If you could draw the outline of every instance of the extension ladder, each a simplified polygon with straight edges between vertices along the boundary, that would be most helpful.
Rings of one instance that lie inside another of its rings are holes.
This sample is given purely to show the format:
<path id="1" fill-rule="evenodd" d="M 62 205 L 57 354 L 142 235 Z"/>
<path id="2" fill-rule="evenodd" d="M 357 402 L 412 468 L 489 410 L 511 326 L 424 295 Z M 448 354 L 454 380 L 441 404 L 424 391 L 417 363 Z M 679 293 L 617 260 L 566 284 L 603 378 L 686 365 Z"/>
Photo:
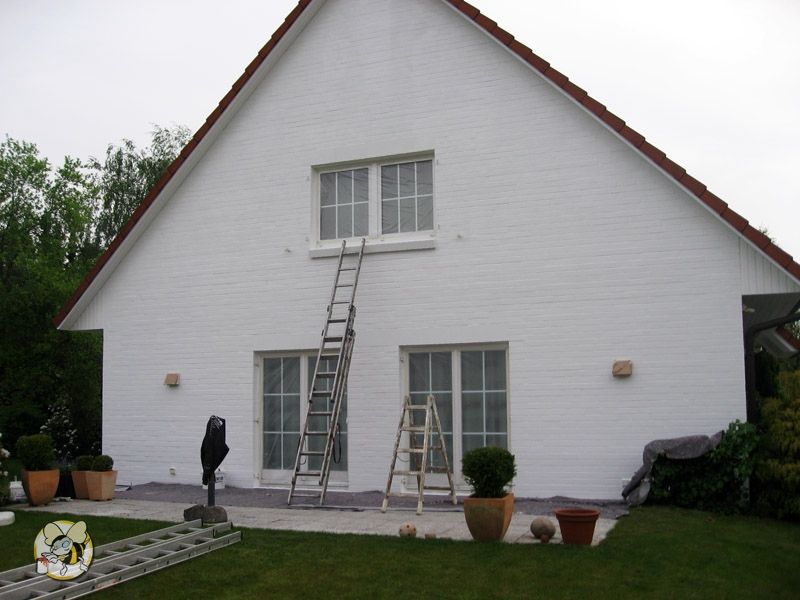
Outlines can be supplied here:
<path id="1" fill-rule="evenodd" d="M 44 574 L 37 574 L 34 566 L 25 566 L 0 573 L 0 600 L 35 599 L 68 599 L 77 598 L 164 568 L 241 541 L 241 531 L 230 532 L 232 526 L 231 521 L 204 528 L 200 519 L 107 544 L 94 548 L 93 560 L 86 573 L 73 580 L 56 580 Z"/>
<path id="2" fill-rule="evenodd" d="M 422 514 L 425 490 L 438 491 L 449 491 L 453 505 L 457 504 L 457 498 L 443 433 L 434 395 L 429 395 L 424 405 L 412 404 L 409 397 L 405 396 L 402 414 L 399 424 L 384 498 L 381 511 L 386 513 L 390 496 L 399 497 L 417 497 L 417 515 Z M 395 475 L 416 476 L 417 486 L 417 493 L 391 493 L 392 482 Z M 446 473 L 449 486 L 444 486 L 426 485 L 426 473 Z M 432 451 L 438 454 L 444 466 L 429 466 L 429 459 Z M 398 454 L 407 454 L 408 469 L 397 469 Z M 400 446 L 404 433 L 408 443 L 407 447 Z M 424 419 L 415 418 L 424 410 Z M 417 440 L 421 434 L 422 438 L 421 448 Z"/>
<path id="3" fill-rule="evenodd" d="M 319 500 L 319 505 L 323 504 L 326 495 L 339 426 L 339 419 L 346 389 L 355 335 L 353 327 L 356 311 L 354 302 L 366 241 L 362 239 L 358 253 L 352 256 L 356 258 L 345 263 L 346 240 L 342 243 L 332 290 L 308 396 L 308 409 L 299 440 L 294 469 L 287 503 L 291 506 L 293 498 L 310 498 Z M 306 486 L 309 480 L 317 479 L 319 490 L 297 492 L 298 479 Z M 319 442 L 324 438 L 324 444 Z"/>

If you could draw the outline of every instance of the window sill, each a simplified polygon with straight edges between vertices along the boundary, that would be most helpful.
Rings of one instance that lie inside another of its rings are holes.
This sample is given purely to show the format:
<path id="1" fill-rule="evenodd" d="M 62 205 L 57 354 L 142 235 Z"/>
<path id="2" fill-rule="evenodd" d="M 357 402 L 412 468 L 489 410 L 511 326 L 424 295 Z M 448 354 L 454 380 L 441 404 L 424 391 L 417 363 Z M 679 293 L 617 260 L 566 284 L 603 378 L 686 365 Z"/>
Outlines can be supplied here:
<path id="1" fill-rule="evenodd" d="M 435 237 L 428 236 L 409 239 L 393 239 L 367 238 L 365 246 L 365 254 L 433 249 L 437 246 Z M 326 240 L 309 249 L 309 257 L 318 258 L 338 256 L 341 249 L 341 240 Z M 348 240 L 346 254 L 356 253 L 360 245 L 358 239 Z"/>

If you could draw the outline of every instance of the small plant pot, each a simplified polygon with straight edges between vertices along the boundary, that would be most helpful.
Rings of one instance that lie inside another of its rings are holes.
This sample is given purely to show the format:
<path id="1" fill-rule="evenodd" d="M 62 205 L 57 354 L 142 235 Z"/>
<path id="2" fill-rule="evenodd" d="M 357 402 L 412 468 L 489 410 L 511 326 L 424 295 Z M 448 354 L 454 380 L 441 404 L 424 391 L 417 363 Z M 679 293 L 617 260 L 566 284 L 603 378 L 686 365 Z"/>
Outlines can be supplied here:
<path id="1" fill-rule="evenodd" d="M 113 500 L 114 496 L 117 474 L 115 469 L 110 471 L 92 471 L 86 472 L 87 488 L 89 499 L 99 501 Z"/>
<path id="2" fill-rule="evenodd" d="M 72 471 L 72 477 L 75 494 L 75 499 L 89 499 L 87 484 L 87 480 L 86 476 L 89 471 Z"/>
<path id="3" fill-rule="evenodd" d="M 509 526 L 513 511 L 514 497 L 513 493 L 508 493 L 504 498 L 484 498 L 468 497 L 464 499 L 464 513 L 468 528 L 473 538 L 478 541 L 498 541 L 503 539 Z"/>
<path id="4" fill-rule="evenodd" d="M 600 515 L 600 511 L 593 509 L 568 508 L 564 509 L 557 509 L 555 513 L 559 523 L 562 539 L 565 544 L 580 545 L 591 545 L 596 522 Z"/>
<path id="5" fill-rule="evenodd" d="M 35 506 L 45 505 L 50 503 L 54 497 L 58 488 L 60 473 L 59 469 L 51 469 L 53 470 L 35 471 L 22 470 L 22 485 L 30 505 Z"/>

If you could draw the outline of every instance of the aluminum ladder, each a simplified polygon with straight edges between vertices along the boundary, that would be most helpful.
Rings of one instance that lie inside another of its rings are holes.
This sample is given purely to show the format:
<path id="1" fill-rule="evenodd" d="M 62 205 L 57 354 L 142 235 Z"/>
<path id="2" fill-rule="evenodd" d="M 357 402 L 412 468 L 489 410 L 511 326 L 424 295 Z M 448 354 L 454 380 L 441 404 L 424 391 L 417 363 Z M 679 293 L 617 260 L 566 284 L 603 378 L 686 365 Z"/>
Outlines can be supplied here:
<path id="1" fill-rule="evenodd" d="M 457 504 L 457 497 L 443 433 L 434 395 L 428 395 L 425 405 L 413 405 L 407 395 L 404 399 L 403 409 L 398 427 L 392 460 L 390 466 L 386 490 L 380 512 L 386 512 L 390 497 L 417 497 L 417 515 L 422 514 L 425 491 L 448 491 L 451 496 L 453 505 Z M 415 493 L 402 492 L 396 493 L 391 492 L 394 475 L 416 476 L 417 489 Z M 426 485 L 426 473 L 446 473 L 449 486 Z M 438 453 L 445 466 L 429 466 L 430 452 Z M 407 454 L 408 469 L 397 469 L 398 454 Z M 405 433 L 408 444 L 405 448 L 400 445 Z M 416 439 L 419 435 L 423 436 L 422 447 L 417 443 Z M 424 410 L 424 421 L 416 416 Z"/>
<path id="2" fill-rule="evenodd" d="M 307 413 L 300 435 L 287 503 L 291 506 L 294 498 L 319 499 L 319 506 L 324 504 L 336 442 L 343 399 L 345 394 L 355 337 L 353 326 L 356 313 L 354 302 L 365 248 L 365 239 L 362 239 L 357 253 L 349 255 L 346 263 L 346 241 L 342 242 L 337 268 L 308 396 Z M 315 478 L 319 489 L 297 491 L 298 483 L 302 486 L 312 485 Z M 324 438 L 324 445 L 318 442 Z M 322 362 L 328 366 L 323 369 Z"/>
<path id="3" fill-rule="evenodd" d="M 150 573 L 241 541 L 241 531 L 232 531 L 231 521 L 203 528 L 201 520 L 195 520 L 107 544 L 94 548 L 93 559 L 87 572 L 73 580 L 56 580 L 44 574 L 37 574 L 35 566 L 28 565 L 0 573 L 0 600 L 34 599 L 67 599 L 78 598 L 132 579 Z"/>

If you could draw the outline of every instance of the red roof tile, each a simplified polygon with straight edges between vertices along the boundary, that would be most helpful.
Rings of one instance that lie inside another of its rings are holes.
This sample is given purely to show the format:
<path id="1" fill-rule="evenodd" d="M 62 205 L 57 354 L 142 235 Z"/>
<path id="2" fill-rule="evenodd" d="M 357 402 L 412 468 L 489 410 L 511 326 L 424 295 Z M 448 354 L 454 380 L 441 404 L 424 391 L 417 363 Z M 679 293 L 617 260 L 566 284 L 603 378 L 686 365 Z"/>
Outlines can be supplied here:
<path id="1" fill-rule="evenodd" d="M 537 55 L 473 6 L 462 0 L 445 0 L 525 61 L 610 126 L 645 156 L 663 169 L 740 232 L 744 230 L 747 238 L 763 243 L 758 231 L 750 227 L 751 233 L 747 233 L 748 222 L 707 190 L 703 184 L 687 174 L 685 170 L 675 163 L 617 116 L 607 110 L 604 106 L 568 80 L 566 76 L 550 66 L 548 62 Z M 248 66 L 187 145 L 148 194 L 129 220 L 99 259 L 54 319 L 55 326 L 60 326 L 81 297 L 173 176 L 231 103 L 237 94 L 262 64 L 312 0 L 300 0 L 295 7 Z M 770 242 L 762 247 L 766 254 L 776 260 L 794 277 L 800 279 L 800 266 L 786 253 Z"/>

